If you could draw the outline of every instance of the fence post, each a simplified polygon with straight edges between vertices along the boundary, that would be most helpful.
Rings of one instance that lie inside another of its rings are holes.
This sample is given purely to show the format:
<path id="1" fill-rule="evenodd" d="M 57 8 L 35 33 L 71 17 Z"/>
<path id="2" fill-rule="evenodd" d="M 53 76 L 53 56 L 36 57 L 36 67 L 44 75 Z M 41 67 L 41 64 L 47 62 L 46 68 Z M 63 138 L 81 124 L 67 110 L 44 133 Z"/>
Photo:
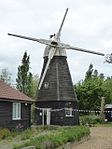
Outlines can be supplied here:
<path id="1" fill-rule="evenodd" d="M 105 120 L 105 112 L 104 114 L 105 106 L 105 97 L 101 97 L 101 103 L 100 112 L 100 116 L 103 123 Z"/>

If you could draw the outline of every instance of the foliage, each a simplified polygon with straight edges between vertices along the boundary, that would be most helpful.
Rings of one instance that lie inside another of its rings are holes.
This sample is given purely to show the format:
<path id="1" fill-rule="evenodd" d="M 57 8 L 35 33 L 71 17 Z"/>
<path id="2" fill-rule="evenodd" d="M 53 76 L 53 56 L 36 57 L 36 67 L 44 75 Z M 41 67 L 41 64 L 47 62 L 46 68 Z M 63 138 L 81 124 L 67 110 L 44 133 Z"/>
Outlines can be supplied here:
<path id="1" fill-rule="evenodd" d="M 56 130 L 60 127 L 54 126 L 49 126 L 45 125 L 47 126 L 39 126 L 35 128 L 31 128 L 30 130 L 30 128 L 25 130 L 22 132 L 21 133 L 21 140 L 24 140 L 29 139 L 34 135 L 44 132 L 45 133 L 47 131 L 51 131 Z"/>
<path id="2" fill-rule="evenodd" d="M 87 70 L 85 78 L 86 80 L 91 78 L 92 76 L 93 70 L 93 66 L 94 65 L 90 64 L 88 71 Z"/>
<path id="3" fill-rule="evenodd" d="M 51 131 L 60 129 L 59 128 L 59 126 L 49 126 L 45 125 L 47 126 L 42 126 L 34 127 L 27 129 L 21 132 L 19 132 L 16 130 L 15 129 L 10 131 L 6 128 L 0 128 L 0 140 L 4 139 L 9 138 L 11 139 L 17 137 L 15 136 L 20 136 L 21 140 L 24 140 L 29 139 L 33 136 L 44 132 L 45 133 L 47 131 Z"/>
<path id="4" fill-rule="evenodd" d="M 31 97 L 35 100 L 36 100 L 37 88 L 38 83 L 39 79 L 38 75 L 37 74 L 32 76 L 31 89 L 31 93 L 32 91 Z M 33 124 L 35 120 L 35 101 L 31 106 L 31 120 Z"/>
<path id="5" fill-rule="evenodd" d="M 112 77 L 110 78 L 105 79 L 104 74 L 100 73 L 100 75 L 98 75 L 98 71 L 93 69 L 93 65 L 91 63 L 89 67 L 89 68 L 86 73 L 85 78 L 85 79 L 80 82 L 77 83 L 74 87 L 75 90 L 78 98 L 78 103 L 79 109 L 81 109 L 96 110 L 100 109 L 101 99 L 102 95 L 104 97 L 106 97 L 106 103 L 112 103 Z"/>
<path id="6" fill-rule="evenodd" d="M 42 130 L 40 131 L 45 130 L 43 131 L 48 130 L 57 130 L 61 127 L 54 125 L 44 125 L 46 126 L 41 125 L 41 126 L 35 128 L 38 130 Z"/>
<path id="7" fill-rule="evenodd" d="M 32 146 L 32 145 L 36 147 L 36 149 L 50 148 L 52 149 L 60 146 L 61 145 L 62 145 L 68 142 L 75 141 L 79 141 L 82 137 L 87 136 L 90 134 L 89 128 L 82 126 L 75 126 L 71 127 L 59 127 L 56 131 L 52 133 L 52 130 L 51 133 L 46 134 L 37 136 L 37 137 L 32 138 L 28 141 L 20 145 L 17 145 L 13 148 L 16 149 L 17 149 L 28 146 Z"/>
<path id="8" fill-rule="evenodd" d="M 87 80 L 82 82 L 81 84 L 77 84 L 75 87 L 76 92 L 78 99 L 78 103 L 79 109 L 80 109 L 84 108 L 83 109 L 93 110 L 97 109 L 95 110 L 99 109 L 100 105 L 100 101 L 99 97 L 103 96 L 104 91 L 103 90 L 101 86 L 102 86 L 102 80 L 98 78 L 98 79 Z"/>
<path id="9" fill-rule="evenodd" d="M 31 88 L 31 96 L 34 100 L 36 96 L 37 89 L 39 78 L 38 74 L 34 74 L 36 75 L 32 75 Z"/>
<path id="10" fill-rule="evenodd" d="M 94 125 L 97 127 L 112 127 L 112 123 L 110 122 L 111 123 L 107 122 L 109 123 L 100 123 L 102 124 L 98 123 Z"/>
<path id="11" fill-rule="evenodd" d="M 21 140 L 25 140 L 30 138 L 32 135 L 33 131 L 30 129 L 28 129 L 24 131 L 21 133 Z"/>
<path id="12" fill-rule="evenodd" d="M 0 80 L 2 80 L 6 83 L 10 85 L 11 85 L 12 80 L 11 79 L 11 74 L 8 70 L 8 69 L 5 68 L 1 70 L 0 76 Z"/>
<path id="13" fill-rule="evenodd" d="M 38 81 L 38 75 L 33 75 L 30 71 L 30 56 L 27 55 L 27 52 L 25 52 L 22 59 L 22 64 L 18 67 L 18 71 L 16 81 L 17 82 L 16 87 L 17 89 L 25 94 L 30 97 L 34 99 L 36 94 L 37 87 Z"/>
<path id="14" fill-rule="evenodd" d="M 31 86 L 32 76 L 31 72 L 29 72 L 30 66 L 29 67 L 30 63 L 29 61 L 30 57 L 28 55 L 27 57 L 27 52 L 25 52 L 22 59 L 22 65 L 18 67 L 18 72 L 16 82 L 17 82 L 17 86 L 16 86 L 18 90 L 29 96 L 31 96 L 31 89 L 30 91 Z"/>
<path id="15" fill-rule="evenodd" d="M 80 124 L 84 125 L 88 125 L 101 124 L 102 122 L 101 118 L 99 117 L 101 116 L 93 115 L 87 115 L 85 116 L 80 116 Z"/>
<path id="16" fill-rule="evenodd" d="M 22 134 L 22 133 L 15 130 L 15 129 L 10 131 L 9 129 L 5 128 L 0 128 L 0 140 L 4 139 L 9 138 L 11 139 L 16 137 L 17 136 Z"/>
<path id="17" fill-rule="evenodd" d="M 105 92 L 106 101 L 107 103 L 111 103 L 112 105 L 112 77 L 110 78 L 106 78 L 108 79 L 104 80 L 102 87 L 104 88 Z"/>
<path id="18" fill-rule="evenodd" d="M 0 140 L 4 139 L 10 135 L 10 131 L 8 129 L 4 128 L 0 128 Z"/>

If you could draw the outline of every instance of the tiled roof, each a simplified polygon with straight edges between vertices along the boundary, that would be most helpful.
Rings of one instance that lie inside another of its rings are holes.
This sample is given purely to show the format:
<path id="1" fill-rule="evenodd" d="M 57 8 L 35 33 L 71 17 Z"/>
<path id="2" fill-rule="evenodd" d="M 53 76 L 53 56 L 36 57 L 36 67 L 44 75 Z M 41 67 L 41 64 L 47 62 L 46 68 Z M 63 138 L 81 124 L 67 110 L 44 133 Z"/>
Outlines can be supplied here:
<path id="1" fill-rule="evenodd" d="M 32 102 L 33 100 L 21 92 L 13 88 L 9 85 L 7 85 L 4 81 L 0 80 L 0 99 L 5 100 L 9 100 L 24 101 L 24 102 L 27 101 Z"/>

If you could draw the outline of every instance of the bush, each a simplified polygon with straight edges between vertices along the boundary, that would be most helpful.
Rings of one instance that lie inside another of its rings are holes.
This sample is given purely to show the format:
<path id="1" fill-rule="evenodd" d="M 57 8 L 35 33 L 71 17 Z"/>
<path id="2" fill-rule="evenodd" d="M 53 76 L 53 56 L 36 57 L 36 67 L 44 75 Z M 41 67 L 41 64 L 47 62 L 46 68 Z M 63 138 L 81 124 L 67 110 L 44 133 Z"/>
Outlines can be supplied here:
<path id="1" fill-rule="evenodd" d="M 0 140 L 4 139 L 9 136 L 10 136 L 10 131 L 8 129 L 4 128 L 0 128 Z"/>
<path id="2" fill-rule="evenodd" d="M 60 127 L 54 132 L 53 132 L 46 134 L 36 137 L 32 138 L 28 141 L 20 145 L 16 145 L 13 149 L 19 149 L 23 147 L 32 146 L 32 145 L 35 146 L 36 149 L 45 149 L 50 148 L 48 149 L 53 149 L 62 145 L 68 142 L 75 141 L 79 141 L 82 137 L 87 136 L 90 134 L 89 128 L 84 126 L 75 126 L 71 127 Z"/>
<path id="3" fill-rule="evenodd" d="M 33 131 L 30 129 L 28 129 L 24 131 L 21 133 L 21 140 L 25 140 L 30 138 L 32 135 Z"/>
<path id="4" fill-rule="evenodd" d="M 59 126 L 51 125 L 46 125 L 44 126 L 37 126 L 36 129 L 40 131 L 41 130 L 56 130 L 60 127 Z"/>
<path id="5" fill-rule="evenodd" d="M 90 126 L 95 124 L 99 124 L 103 122 L 102 121 L 100 117 L 101 116 L 91 115 L 87 115 L 85 116 L 81 116 L 80 119 L 80 124 L 85 125 L 90 125 Z"/>

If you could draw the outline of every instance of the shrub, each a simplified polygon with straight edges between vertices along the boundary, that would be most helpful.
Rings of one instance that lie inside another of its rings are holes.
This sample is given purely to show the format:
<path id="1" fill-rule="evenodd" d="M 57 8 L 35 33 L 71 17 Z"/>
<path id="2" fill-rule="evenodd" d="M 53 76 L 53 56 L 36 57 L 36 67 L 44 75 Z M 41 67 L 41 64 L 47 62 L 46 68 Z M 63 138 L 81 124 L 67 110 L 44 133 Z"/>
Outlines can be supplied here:
<path id="1" fill-rule="evenodd" d="M 102 123 L 102 121 L 100 117 L 101 116 L 91 115 L 87 115 L 85 116 L 81 116 L 80 119 L 80 123 L 83 125 L 91 125 L 89 126 L 96 124 Z"/>
<path id="2" fill-rule="evenodd" d="M 58 126 L 50 125 L 47 125 L 43 126 L 39 126 L 35 128 L 40 131 L 41 130 L 56 130 L 60 127 Z"/>
<path id="3" fill-rule="evenodd" d="M 54 131 L 50 133 L 42 135 L 32 138 L 28 141 L 20 145 L 16 145 L 13 149 L 19 149 L 23 147 L 32 146 L 32 145 L 35 146 L 36 149 L 45 149 L 50 148 L 48 149 L 53 149 L 62 145 L 68 142 L 75 141 L 79 141 L 81 138 L 90 134 L 89 128 L 84 126 L 73 126 L 71 127 L 64 127 L 60 128 L 60 126 L 54 133 Z"/>
<path id="4" fill-rule="evenodd" d="M 24 140 L 28 139 L 32 136 L 32 132 L 33 133 L 31 129 L 28 129 L 24 131 L 21 133 L 21 139 Z"/>
<path id="5" fill-rule="evenodd" d="M 0 128 L 0 140 L 4 139 L 10 135 L 10 131 L 8 129 L 4 128 Z"/>

